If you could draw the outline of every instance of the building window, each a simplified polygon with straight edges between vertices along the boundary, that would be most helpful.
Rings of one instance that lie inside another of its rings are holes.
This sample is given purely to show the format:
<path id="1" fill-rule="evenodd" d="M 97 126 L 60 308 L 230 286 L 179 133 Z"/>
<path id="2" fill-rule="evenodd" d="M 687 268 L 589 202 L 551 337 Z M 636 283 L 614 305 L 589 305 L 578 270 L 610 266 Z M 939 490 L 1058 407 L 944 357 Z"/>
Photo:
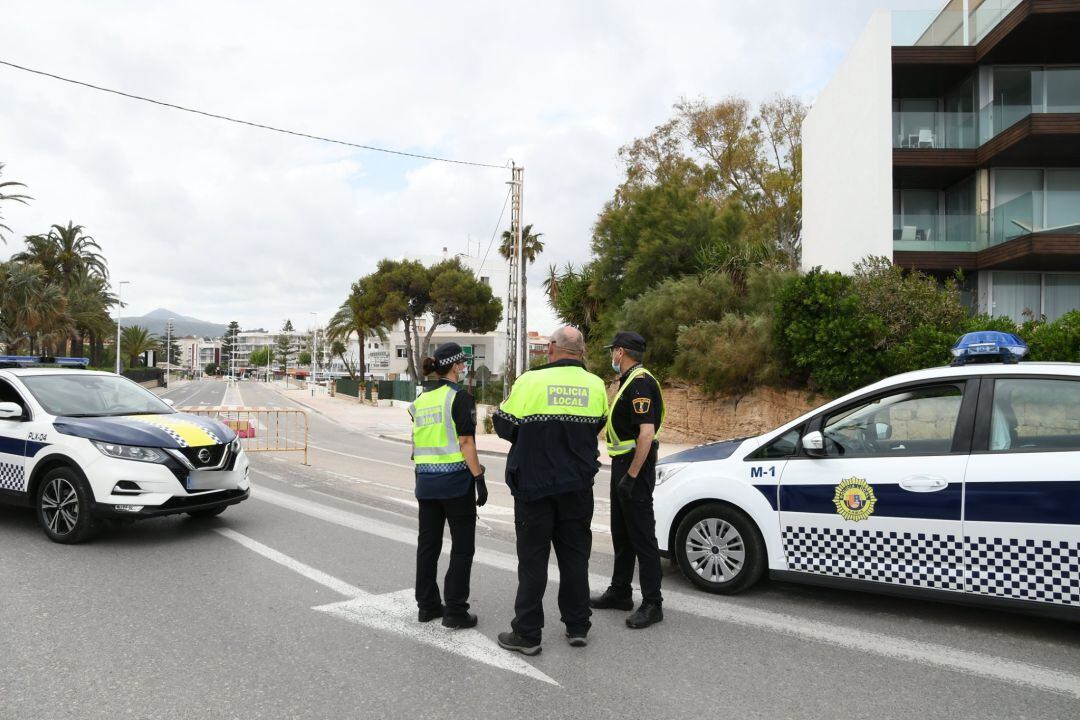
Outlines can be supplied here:
<path id="1" fill-rule="evenodd" d="M 406 358 L 407 356 L 406 348 L 403 346 L 396 346 L 396 358 Z"/>
<path id="2" fill-rule="evenodd" d="M 1052 322 L 1071 310 L 1080 308 L 1080 274 L 1060 273 L 1008 272 L 995 271 L 991 277 L 991 314 L 996 317 L 1001 316 L 1008 317 L 1018 323 L 1028 318 L 1044 318 Z"/>
<path id="3" fill-rule="evenodd" d="M 486 276 L 482 276 L 481 275 L 480 280 L 482 283 L 490 286 L 490 277 Z"/>

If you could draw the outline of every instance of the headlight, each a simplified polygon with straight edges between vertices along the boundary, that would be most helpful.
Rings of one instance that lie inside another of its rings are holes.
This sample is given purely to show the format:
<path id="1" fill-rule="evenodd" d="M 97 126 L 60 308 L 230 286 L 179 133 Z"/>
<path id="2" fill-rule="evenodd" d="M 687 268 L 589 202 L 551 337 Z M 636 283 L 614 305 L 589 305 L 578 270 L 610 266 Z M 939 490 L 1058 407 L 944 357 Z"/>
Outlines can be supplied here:
<path id="1" fill-rule="evenodd" d="M 655 485 L 659 486 L 674 475 L 690 465 L 690 463 L 669 463 L 667 464 L 661 464 L 657 466 L 657 472 Z"/>
<path id="2" fill-rule="evenodd" d="M 231 442 L 230 447 L 231 451 L 235 454 L 240 452 L 242 445 L 240 438 L 237 437 Z"/>
<path id="3" fill-rule="evenodd" d="M 153 448 L 123 445 L 98 441 L 91 441 L 96 448 L 105 455 L 113 458 L 153 463 L 164 463 L 168 456 L 163 451 Z"/>

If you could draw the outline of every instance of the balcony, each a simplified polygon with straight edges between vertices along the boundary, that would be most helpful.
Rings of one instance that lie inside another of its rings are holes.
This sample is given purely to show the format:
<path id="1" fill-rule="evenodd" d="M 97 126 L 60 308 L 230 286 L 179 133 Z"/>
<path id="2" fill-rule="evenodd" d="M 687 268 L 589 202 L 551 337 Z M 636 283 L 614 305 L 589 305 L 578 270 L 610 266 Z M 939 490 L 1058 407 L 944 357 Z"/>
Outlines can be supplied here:
<path id="1" fill-rule="evenodd" d="M 947 112 L 903 111 L 893 113 L 893 149 L 976 149 L 979 144 L 979 114 L 972 112 Z"/>
<path id="2" fill-rule="evenodd" d="M 987 219 L 986 214 L 956 215 L 903 215 L 895 214 L 893 219 L 894 251 L 931 252 L 975 252 L 986 247 L 987 231 L 986 227 Z"/>
<path id="3" fill-rule="evenodd" d="M 1021 0 L 985 0 L 966 15 L 961 8 L 938 11 L 896 11 L 892 13 L 892 45 L 898 47 L 966 47 L 975 45 L 984 38 L 1019 4 Z"/>
<path id="4" fill-rule="evenodd" d="M 1080 191 L 1040 191 L 1027 193 L 994 208 L 990 213 L 988 245 L 994 246 L 1020 237 L 1039 234 L 1068 235 L 1080 235 Z"/>

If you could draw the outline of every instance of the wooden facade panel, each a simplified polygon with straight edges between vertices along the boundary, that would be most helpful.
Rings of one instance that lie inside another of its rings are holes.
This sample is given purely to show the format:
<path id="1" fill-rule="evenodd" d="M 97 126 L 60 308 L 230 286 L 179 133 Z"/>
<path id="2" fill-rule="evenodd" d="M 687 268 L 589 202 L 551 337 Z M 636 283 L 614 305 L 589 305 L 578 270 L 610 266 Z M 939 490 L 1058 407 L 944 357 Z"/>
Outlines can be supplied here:
<path id="1" fill-rule="evenodd" d="M 917 251 L 894 251 L 893 260 L 899 267 L 929 271 L 940 271 L 960 268 L 964 270 L 1007 269 L 1073 270 L 1080 268 L 1080 234 L 1051 234 L 1047 233 L 1022 236 L 1001 244 L 974 253 Z"/>
<path id="2" fill-rule="evenodd" d="M 976 47 L 959 47 L 909 46 L 892 46 L 892 59 L 893 65 L 973 65 L 976 61 Z"/>
<path id="3" fill-rule="evenodd" d="M 893 166 L 908 167 L 976 167 L 978 160 L 977 151 L 973 150 L 927 149 L 893 149 Z"/>

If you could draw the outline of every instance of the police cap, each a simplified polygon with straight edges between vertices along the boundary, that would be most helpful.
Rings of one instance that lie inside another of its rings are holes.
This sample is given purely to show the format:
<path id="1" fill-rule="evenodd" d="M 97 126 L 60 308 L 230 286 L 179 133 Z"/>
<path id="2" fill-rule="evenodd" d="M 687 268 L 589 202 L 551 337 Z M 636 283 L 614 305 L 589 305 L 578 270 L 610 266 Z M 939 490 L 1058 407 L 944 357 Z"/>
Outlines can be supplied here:
<path id="1" fill-rule="evenodd" d="M 435 350 L 434 357 L 439 368 L 442 369 L 448 368 L 458 362 L 462 362 L 466 360 L 466 356 L 459 344 L 452 342 L 448 342 L 441 345 Z"/>
<path id="2" fill-rule="evenodd" d="M 619 347 L 636 352 L 644 352 L 646 348 L 646 344 L 644 338 L 637 333 L 625 331 L 618 331 L 615 335 L 611 343 L 605 346 L 605 349 L 610 349 L 615 347 Z"/>

